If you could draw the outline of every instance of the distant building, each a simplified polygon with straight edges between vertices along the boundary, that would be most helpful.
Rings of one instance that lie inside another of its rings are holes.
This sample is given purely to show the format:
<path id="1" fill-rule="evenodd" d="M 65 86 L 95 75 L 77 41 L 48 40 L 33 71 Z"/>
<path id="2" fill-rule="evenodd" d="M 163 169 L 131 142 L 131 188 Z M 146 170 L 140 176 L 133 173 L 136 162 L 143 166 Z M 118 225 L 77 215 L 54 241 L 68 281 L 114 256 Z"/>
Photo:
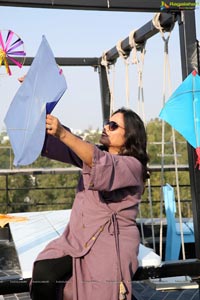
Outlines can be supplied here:
<path id="1" fill-rule="evenodd" d="M 1 144 L 4 144 L 9 141 L 9 139 L 8 135 L 2 135 L 1 137 L 0 135 L 0 140 Z"/>

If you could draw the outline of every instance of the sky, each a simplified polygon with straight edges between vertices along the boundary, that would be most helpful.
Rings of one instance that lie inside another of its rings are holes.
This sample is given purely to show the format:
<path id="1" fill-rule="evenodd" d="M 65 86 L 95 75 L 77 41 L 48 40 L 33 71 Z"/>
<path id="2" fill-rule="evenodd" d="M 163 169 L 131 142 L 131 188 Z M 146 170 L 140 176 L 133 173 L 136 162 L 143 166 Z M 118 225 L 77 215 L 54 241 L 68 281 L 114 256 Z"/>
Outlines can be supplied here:
<path id="1" fill-rule="evenodd" d="M 127 12 L 112 12 L 43 9 L 33 8 L 26 8 L 0 7 L 1 14 L 0 25 L 0 29 L 5 30 L 10 29 L 20 36 L 24 43 L 27 56 L 35 57 L 44 34 L 49 43 L 55 57 L 100 57 L 104 52 L 109 50 L 115 46 L 119 40 L 123 40 L 128 37 L 130 32 L 139 28 L 151 20 L 155 13 Z M 84 130 L 89 128 L 96 129 L 102 129 L 102 113 L 98 73 L 91 67 L 63 67 L 64 74 L 67 82 L 68 88 L 52 113 L 59 118 L 61 122 L 71 128 Z M 144 61 L 143 74 L 144 104 L 144 116 L 146 121 L 153 119 L 158 117 L 163 104 L 164 66 L 164 43 L 160 33 L 159 33 L 147 41 Z M 126 88 L 129 84 L 130 102 L 130 107 L 137 112 L 138 102 L 138 77 L 137 66 L 130 61 L 128 80 L 126 76 L 125 64 L 122 58 L 119 58 L 114 69 L 113 73 L 111 73 L 114 98 L 114 108 L 116 109 L 122 106 L 126 106 Z M 0 132 L 5 130 L 4 118 L 11 102 L 20 85 L 17 79 L 26 73 L 29 67 L 23 66 L 22 69 L 14 68 L 12 76 L 8 76 L 5 72 L 4 66 L 0 68 Z M 169 62 L 171 71 L 170 74 L 172 86 L 167 89 L 166 97 L 170 96 L 170 92 L 176 89 L 181 82 L 181 69 L 178 24 L 176 24 L 170 36 L 169 45 Z M 196 23 L 197 39 L 200 40 L 200 9 L 198 6 L 195 11 L 196 19 Z"/>

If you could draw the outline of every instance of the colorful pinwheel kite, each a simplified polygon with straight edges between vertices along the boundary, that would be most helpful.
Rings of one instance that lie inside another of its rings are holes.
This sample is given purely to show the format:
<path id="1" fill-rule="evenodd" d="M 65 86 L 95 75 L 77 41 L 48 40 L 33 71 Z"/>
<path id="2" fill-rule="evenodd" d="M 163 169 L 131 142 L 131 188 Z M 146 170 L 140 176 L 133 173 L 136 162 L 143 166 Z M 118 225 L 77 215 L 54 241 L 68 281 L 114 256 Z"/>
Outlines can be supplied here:
<path id="1" fill-rule="evenodd" d="M 6 73 L 10 75 L 12 75 L 12 73 L 9 64 L 9 60 L 14 65 L 18 66 L 20 68 L 22 67 L 24 62 L 26 53 L 25 54 L 24 47 L 24 43 L 19 36 L 12 31 L 10 30 L 0 30 L 0 71 L 2 67 L 2 65 L 5 65 Z M 0 73 L 3 74 L 4 72 Z"/>

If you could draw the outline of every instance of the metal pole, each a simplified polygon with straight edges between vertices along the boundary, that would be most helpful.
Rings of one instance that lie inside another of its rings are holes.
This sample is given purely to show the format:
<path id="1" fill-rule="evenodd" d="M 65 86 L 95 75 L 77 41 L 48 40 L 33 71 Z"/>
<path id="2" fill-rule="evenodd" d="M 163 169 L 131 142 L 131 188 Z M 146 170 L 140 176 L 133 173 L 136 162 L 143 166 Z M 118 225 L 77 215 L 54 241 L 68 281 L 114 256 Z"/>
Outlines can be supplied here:
<path id="1" fill-rule="evenodd" d="M 159 32 L 159 30 L 154 27 L 152 20 L 137 30 L 136 31 L 134 35 L 135 39 L 135 41 L 138 45 L 138 48 L 142 48 L 145 42 L 150 38 Z M 161 13 L 160 16 L 160 25 L 166 30 L 164 31 L 169 31 L 176 21 L 176 14 L 166 13 Z M 106 57 L 109 62 L 115 61 L 119 56 L 116 46 L 106 52 Z M 122 41 L 121 46 L 124 51 L 128 53 L 132 50 L 129 43 L 129 36 Z"/>
<path id="2" fill-rule="evenodd" d="M 10 206 L 9 199 L 9 189 L 8 185 L 9 183 L 8 178 L 8 174 L 6 174 L 5 178 L 6 192 L 6 199 L 7 213 L 9 210 L 9 204 Z"/>
<path id="3" fill-rule="evenodd" d="M 0 0 L 0 6 L 4 6 L 27 7 L 41 8 L 56 9 L 64 9 L 83 10 L 87 10 L 108 11 L 106 12 L 113 11 L 125 11 L 132 12 L 130 11 L 141 12 L 159 12 L 162 6 L 166 3 L 166 4 L 170 3 L 170 9 L 176 10 L 178 6 L 180 9 L 183 5 L 184 0 L 177 0 L 173 2 L 177 5 L 174 6 L 173 3 L 168 0 L 167 1 L 157 0 L 150 0 L 146 1 L 136 0 L 109 0 L 105 1 L 99 0 L 69 0 L 47 0 L 43 1 L 33 0 L 32 1 L 18 0 L 13 1 L 11 0 Z M 196 1 L 194 0 L 190 0 L 188 9 L 190 9 L 195 6 L 191 5 Z M 186 4 L 187 6 L 187 1 Z"/>
<path id="4" fill-rule="evenodd" d="M 102 109 L 102 113 L 103 121 L 107 120 L 109 118 L 110 114 L 110 98 L 111 98 L 109 86 L 106 70 L 106 68 L 105 67 L 100 65 L 98 68 L 99 75 L 100 87 L 101 97 Z"/>
<path id="5" fill-rule="evenodd" d="M 196 37 L 195 15 L 194 11 L 182 11 L 179 17 L 179 23 L 180 45 L 181 55 L 182 71 L 182 75 L 183 81 L 194 69 L 199 72 L 200 70 L 198 54 L 198 45 Z M 196 257 L 200 259 L 200 170 L 195 167 L 196 161 L 196 156 L 195 149 L 188 143 L 188 157 L 190 178 L 191 190 L 192 201 L 193 219 L 194 225 L 195 245 Z"/>

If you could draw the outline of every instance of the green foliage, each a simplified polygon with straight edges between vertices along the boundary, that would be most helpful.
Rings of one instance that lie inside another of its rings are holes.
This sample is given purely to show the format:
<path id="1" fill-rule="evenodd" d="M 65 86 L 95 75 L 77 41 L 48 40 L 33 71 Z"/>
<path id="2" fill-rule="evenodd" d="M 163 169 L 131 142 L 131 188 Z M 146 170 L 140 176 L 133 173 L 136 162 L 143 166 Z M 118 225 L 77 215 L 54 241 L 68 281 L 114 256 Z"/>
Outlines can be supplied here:
<path id="1" fill-rule="evenodd" d="M 173 145 L 173 132 L 171 126 L 166 123 L 163 125 L 162 121 L 158 119 L 154 119 L 149 122 L 146 129 L 148 138 L 148 150 L 150 157 L 150 165 L 161 164 L 174 164 L 175 162 L 174 157 L 174 153 L 177 152 L 177 164 L 187 164 L 187 146 L 186 142 L 182 136 L 178 132 L 174 131 L 175 145 Z M 163 147 L 164 149 L 164 157 L 162 157 Z"/>
<path id="2" fill-rule="evenodd" d="M 178 165 L 188 165 L 187 144 L 183 137 L 177 132 L 172 130 L 171 126 L 158 119 L 154 119 L 149 122 L 146 127 L 148 139 L 148 151 L 150 158 L 150 168 L 154 166 L 159 166 L 160 170 L 151 172 L 151 176 L 146 185 L 146 189 L 142 198 L 143 200 L 141 206 L 141 215 L 144 217 L 150 218 L 152 214 L 156 219 L 165 214 L 164 209 L 161 186 L 167 183 L 175 187 L 176 200 L 177 198 L 177 194 L 176 185 L 178 185 L 180 189 L 181 211 L 183 217 L 191 217 L 191 197 L 190 188 L 189 171 L 178 171 L 178 184 L 177 181 L 175 163 Z M 166 171 L 164 166 L 171 166 L 173 167 L 171 171 Z M 173 134 L 175 138 L 175 143 L 173 143 Z"/>
<path id="3" fill-rule="evenodd" d="M 84 131 L 83 132 L 81 135 L 82 138 L 87 141 L 93 143 L 97 144 L 99 143 L 100 135 L 101 137 L 101 132 L 98 130 L 100 129 L 92 130 L 92 128 L 90 128 Z"/>

